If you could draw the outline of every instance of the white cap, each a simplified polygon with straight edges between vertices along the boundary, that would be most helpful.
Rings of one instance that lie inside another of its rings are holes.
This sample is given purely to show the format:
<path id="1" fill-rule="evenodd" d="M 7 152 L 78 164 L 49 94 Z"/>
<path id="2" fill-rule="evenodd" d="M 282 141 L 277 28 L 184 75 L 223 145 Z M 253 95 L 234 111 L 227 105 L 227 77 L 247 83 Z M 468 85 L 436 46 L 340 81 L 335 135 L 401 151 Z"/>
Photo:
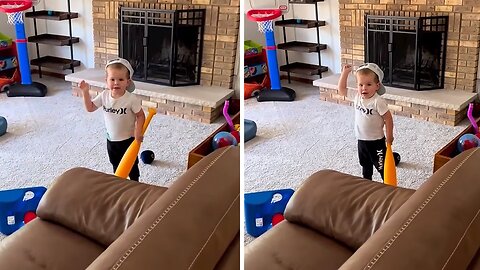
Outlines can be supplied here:
<path id="1" fill-rule="evenodd" d="M 386 93 L 386 91 L 385 87 L 382 82 L 384 77 L 384 72 L 380 69 L 378 65 L 374 63 L 364 63 L 358 67 L 356 71 L 358 72 L 360 70 L 364 69 L 368 69 L 374 72 L 378 77 L 380 85 L 379 89 L 377 90 L 377 94 L 382 95 Z"/>
<path id="2" fill-rule="evenodd" d="M 132 79 L 134 71 L 130 63 L 126 59 L 120 58 L 114 58 L 116 59 L 109 60 L 106 65 L 105 67 L 105 71 L 109 65 L 118 63 L 121 64 L 127 68 L 129 72 L 130 77 L 129 79 L 131 80 L 129 85 L 127 87 L 127 91 L 129 92 L 133 92 L 135 89 L 135 85 Z"/>

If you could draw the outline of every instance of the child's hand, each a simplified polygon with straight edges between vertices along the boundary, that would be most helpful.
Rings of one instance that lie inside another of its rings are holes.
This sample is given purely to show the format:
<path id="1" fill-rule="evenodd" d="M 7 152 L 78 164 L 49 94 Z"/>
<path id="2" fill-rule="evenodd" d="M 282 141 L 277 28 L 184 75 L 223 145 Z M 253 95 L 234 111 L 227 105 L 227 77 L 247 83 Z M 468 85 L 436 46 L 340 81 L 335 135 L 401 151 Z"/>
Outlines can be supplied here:
<path id="1" fill-rule="evenodd" d="M 90 85 L 83 80 L 82 80 L 79 85 L 79 87 L 81 90 L 83 94 L 84 95 L 88 95 L 89 93 L 89 91 Z"/>
<path id="2" fill-rule="evenodd" d="M 342 69 L 342 73 L 344 73 L 349 74 L 352 70 L 353 66 L 349 64 L 345 64 Z"/>
<path id="3" fill-rule="evenodd" d="M 391 137 L 387 136 L 386 139 L 386 143 L 392 145 L 393 144 L 393 140 L 394 140 L 393 136 Z"/>
<path id="4" fill-rule="evenodd" d="M 142 141 L 143 143 L 143 140 L 144 136 L 139 134 L 135 134 L 135 140 L 136 140 L 141 143 Z"/>

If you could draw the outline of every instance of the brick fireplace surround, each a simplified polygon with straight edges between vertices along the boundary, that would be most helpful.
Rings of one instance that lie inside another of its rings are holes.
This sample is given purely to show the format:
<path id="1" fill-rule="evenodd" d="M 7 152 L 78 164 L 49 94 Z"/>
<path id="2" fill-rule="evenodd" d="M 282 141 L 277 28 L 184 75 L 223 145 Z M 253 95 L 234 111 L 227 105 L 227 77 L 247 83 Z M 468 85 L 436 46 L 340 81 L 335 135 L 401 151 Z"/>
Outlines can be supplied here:
<path id="1" fill-rule="evenodd" d="M 105 88 L 103 68 L 108 60 L 119 56 L 118 33 L 118 13 L 120 5 L 127 7 L 168 10 L 197 9 L 206 9 L 205 28 L 201 69 L 201 86 L 177 87 L 168 87 L 143 83 L 136 83 L 137 87 L 134 93 L 140 96 L 143 106 L 157 108 L 157 112 L 191 120 L 207 123 L 212 123 L 221 113 L 223 101 L 233 95 L 234 74 L 240 19 L 240 0 L 129 0 L 119 1 L 93 0 L 93 18 L 95 69 L 91 69 L 74 73 L 66 76 L 66 80 L 71 81 L 74 89 L 73 94 L 79 95 L 75 88 L 82 79 L 91 84 L 90 94 L 94 96 Z M 203 91 L 206 98 L 193 100 L 198 93 Z M 195 87 L 197 88 L 192 96 L 185 96 Z"/>
<path id="2" fill-rule="evenodd" d="M 464 103 L 453 107 L 445 106 L 433 106 L 428 101 L 422 102 L 416 102 L 404 97 L 396 98 L 387 90 L 386 98 L 393 113 L 409 117 L 450 125 L 456 125 L 465 117 L 466 106 L 474 97 L 473 93 L 476 91 L 477 73 L 479 63 L 480 19 L 480 6 L 478 0 L 339 0 L 341 51 L 341 63 L 352 63 L 355 67 L 364 62 L 364 17 L 365 13 L 376 15 L 414 17 L 427 16 L 449 16 L 449 23 L 446 58 L 445 89 L 460 92 L 443 91 L 452 95 L 467 96 Z M 314 83 L 321 88 L 321 99 L 339 103 L 346 103 L 342 96 L 338 95 L 332 84 L 326 84 L 319 81 Z M 409 92 L 412 90 L 403 90 Z"/>

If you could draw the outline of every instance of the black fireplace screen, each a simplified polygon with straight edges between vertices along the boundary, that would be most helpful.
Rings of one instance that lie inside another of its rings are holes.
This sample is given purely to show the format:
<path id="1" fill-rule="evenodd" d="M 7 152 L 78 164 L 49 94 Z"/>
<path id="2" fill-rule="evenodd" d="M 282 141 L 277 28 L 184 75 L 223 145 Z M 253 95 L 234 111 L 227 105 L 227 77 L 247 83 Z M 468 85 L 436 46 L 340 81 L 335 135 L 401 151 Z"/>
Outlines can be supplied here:
<path id="1" fill-rule="evenodd" d="M 385 74 L 383 82 L 386 85 L 407 89 L 421 90 L 436 89 L 441 89 L 444 85 L 445 62 L 448 25 L 448 16 L 422 17 L 405 17 L 365 15 L 365 61 L 377 63 L 381 67 Z"/>
<path id="2" fill-rule="evenodd" d="M 173 10 L 144 9 L 120 7 L 119 26 L 119 53 L 121 57 L 130 61 L 134 70 L 134 79 L 142 81 L 173 86 L 191 85 L 200 84 L 200 80 L 205 19 L 205 9 Z"/>

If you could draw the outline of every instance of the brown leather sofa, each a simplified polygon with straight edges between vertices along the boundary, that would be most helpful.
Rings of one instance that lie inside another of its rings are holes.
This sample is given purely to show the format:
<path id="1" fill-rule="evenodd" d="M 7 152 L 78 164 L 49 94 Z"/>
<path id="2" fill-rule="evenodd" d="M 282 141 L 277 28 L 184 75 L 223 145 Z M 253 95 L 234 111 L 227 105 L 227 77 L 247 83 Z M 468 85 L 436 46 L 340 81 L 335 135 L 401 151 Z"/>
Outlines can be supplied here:
<path id="1" fill-rule="evenodd" d="M 120 269 L 142 270 L 155 269 L 239 269 L 240 259 L 239 224 L 239 204 L 240 176 L 239 147 L 220 148 L 204 158 L 183 174 L 169 188 L 156 186 L 120 179 L 115 176 L 83 168 L 74 168 L 59 176 L 43 197 L 37 210 L 38 217 L 5 239 L 0 244 L 0 269 L 17 270 L 25 270 Z"/>
<path id="2" fill-rule="evenodd" d="M 329 170 L 321 171 L 312 175 L 293 196 L 287 206 L 284 220 L 245 247 L 245 270 L 264 269 L 274 270 L 279 269 L 320 269 L 324 270 L 335 269 L 348 270 L 371 269 L 394 270 L 432 270 L 449 269 L 453 270 L 480 269 L 480 148 L 467 151 L 457 156 L 437 171 L 417 190 L 398 188 Z"/>

